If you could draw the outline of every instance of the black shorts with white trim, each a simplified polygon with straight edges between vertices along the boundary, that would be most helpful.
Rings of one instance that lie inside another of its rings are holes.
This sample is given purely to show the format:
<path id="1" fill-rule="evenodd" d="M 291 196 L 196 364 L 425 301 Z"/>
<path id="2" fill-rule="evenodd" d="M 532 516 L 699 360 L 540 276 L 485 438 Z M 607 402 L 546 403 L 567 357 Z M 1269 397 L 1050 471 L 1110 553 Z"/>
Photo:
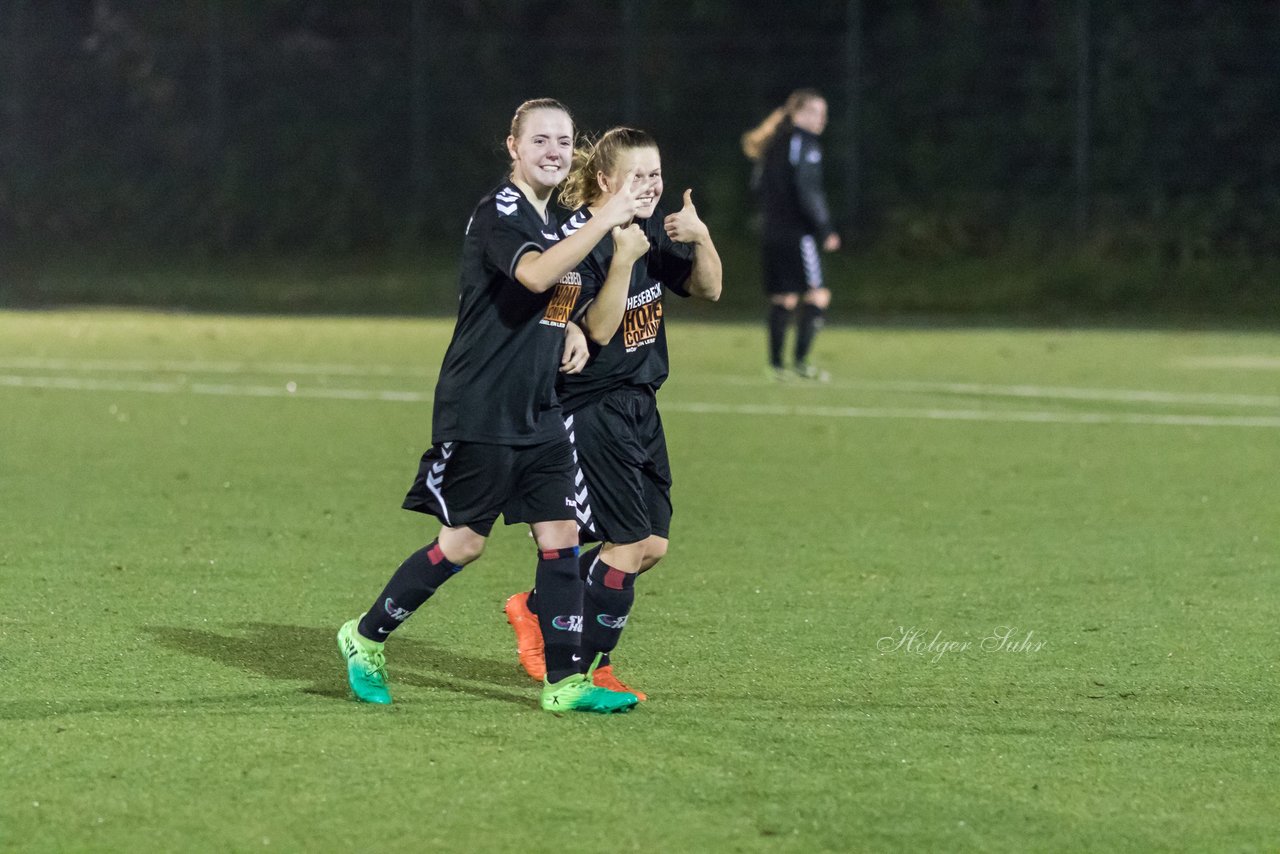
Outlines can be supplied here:
<path id="1" fill-rule="evenodd" d="M 807 290 L 824 287 L 823 266 L 816 238 L 812 235 L 804 235 L 794 240 L 765 242 L 762 253 L 764 291 L 769 295 L 778 294 L 801 293 Z"/>
<path id="2" fill-rule="evenodd" d="M 422 456 L 417 476 L 402 505 L 406 509 L 434 516 L 448 527 L 468 527 L 483 536 L 488 536 L 499 514 L 510 524 L 575 519 L 573 447 L 566 437 L 525 447 L 454 441 L 436 444 Z"/>
<path id="3" fill-rule="evenodd" d="M 670 494 L 672 480 L 664 432 L 653 389 L 628 385 L 601 396 L 565 418 L 576 451 L 579 470 L 575 480 L 578 522 L 583 541 L 600 541 L 621 544 L 638 542 L 652 535 L 668 538 L 673 511 Z"/>

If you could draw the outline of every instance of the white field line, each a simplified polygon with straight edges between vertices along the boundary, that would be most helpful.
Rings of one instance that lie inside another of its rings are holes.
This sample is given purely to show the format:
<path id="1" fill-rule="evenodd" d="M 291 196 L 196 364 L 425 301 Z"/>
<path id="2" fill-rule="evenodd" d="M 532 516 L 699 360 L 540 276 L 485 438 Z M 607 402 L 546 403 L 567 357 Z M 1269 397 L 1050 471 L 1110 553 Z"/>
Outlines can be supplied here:
<path id="1" fill-rule="evenodd" d="M 1133 424 L 1178 426 L 1280 428 L 1280 416 L 1224 416 L 1181 414 L 1167 414 L 978 410 L 889 407 L 846 407 L 689 403 L 662 403 L 661 411 L 715 414 L 887 419 L 1064 424 Z"/>
<path id="2" fill-rule="evenodd" d="M 1172 364 L 1177 367 L 1196 369 L 1214 369 L 1280 371 L 1280 356 L 1250 355 L 1238 355 L 1236 356 L 1206 356 L 1186 357 L 1175 359 Z"/>
<path id="3" fill-rule="evenodd" d="M 287 375 L 377 377 L 414 377 L 433 376 L 435 372 L 403 366 L 299 363 L 260 363 L 236 361 L 125 360 L 94 360 L 31 358 L 0 359 L 0 369 L 73 372 L 80 373 L 152 373 L 256 375 Z"/>
<path id="4" fill-rule="evenodd" d="M 123 380 L 110 380 L 70 377 L 44 377 L 0 375 L 0 387 L 33 388 L 80 391 L 132 392 L 170 394 L 186 393 L 203 395 L 245 397 L 295 397 L 346 400 L 378 400 L 408 402 L 431 402 L 433 395 L 429 392 L 386 390 L 317 388 L 257 385 L 218 384 L 180 381 L 158 382 Z"/>
<path id="5" fill-rule="evenodd" d="M 761 377 L 682 374 L 678 377 L 681 384 L 727 385 L 807 389 L 824 388 L 1056 400 L 1103 401 L 1109 402 L 1280 408 L 1280 395 L 1172 392 L 1159 390 L 1090 388 L 1025 384 L 1007 385 L 927 381 L 839 380 L 819 386 L 798 382 L 785 386 Z M 14 358 L 0 360 L 0 368 L 43 371 L 66 371 L 78 373 L 151 373 L 306 376 L 434 378 L 435 372 L 428 369 L 386 365 L 139 360 L 90 360 Z M 1268 357 L 1240 357 L 1262 360 Z"/>
<path id="6" fill-rule="evenodd" d="M 855 390 L 893 391 L 975 396 L 1165 404 L 1264 407 L 1280 408 L 1280 395 L 1227 394 L 1223 393 L 1195 393 L 1132 389 L 1110 389 L 1030 385 L 1014 385 L 921 381 L 849 381 L 836 381 L 819 386 L 798 381 L 790 383 L 789 387 L 805 388 L 826 387 Z M 717 377 L 696 377 L 695 382 L 752 386 L 779 385 L 775 380 L 737 376 Z M 681 382 L 688 382 L 690 378 L 682 375 Z"/>
<path id="7" fill-rule="evenodd" d="M 1280 416 L 1221 416 L 1215 415 L 989 410 L 893 407 L 852 407 L 754 404 L 725 404 L 664 401 L 662 411 L 701 414 L 747 415 L 785 417 L 847 418 L 1094 425 L 1127 424 L 1173 426 L 1280 428 Z M 362 389 L 309 388 L 286 385 L 250 385 L 89 379 L 77 377 L 43 377 L 0 375 L 0 386 L 80 391 L 134 392 L 165 394 L 187 394 L 245 397 L 298 397 L 318 399 L 428 403 L 433 396 L 428 392 Z"/>

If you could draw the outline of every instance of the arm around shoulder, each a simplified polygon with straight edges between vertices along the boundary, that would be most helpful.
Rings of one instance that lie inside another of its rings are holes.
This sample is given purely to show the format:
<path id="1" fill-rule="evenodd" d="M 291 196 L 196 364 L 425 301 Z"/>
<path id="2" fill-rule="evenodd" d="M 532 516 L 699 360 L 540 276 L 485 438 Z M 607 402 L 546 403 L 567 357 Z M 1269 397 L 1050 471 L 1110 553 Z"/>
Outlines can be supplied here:
<path id="1" fill-rule="evenodd" d="M 573 269 L 589 254 L 599 241 L 608 237 L 612 227 L 629 225 L 634 217 L 638 201 L 636 191 L 631 185 L 632 172 L 623 183 L 622 188 L 612 196 L 608 202 L 577 231 L 541 253 L 529 253 L 516 265 L 515 277 L 524 287 L 536 293 L 542 293 L 554 287 L 566 273 Z"/>
<path id="2" fill-rule="evenodd" d="M 514 279 L 533 293 L 543 293 L 555 287 L 567 273 L 575 268 L 591 251 L 598 242 L 608 235 L 608 224 L 591 219 L 571 236 L 563 239 L 541 252 L 527 251 L 517 263 L 514 272 Z"/>

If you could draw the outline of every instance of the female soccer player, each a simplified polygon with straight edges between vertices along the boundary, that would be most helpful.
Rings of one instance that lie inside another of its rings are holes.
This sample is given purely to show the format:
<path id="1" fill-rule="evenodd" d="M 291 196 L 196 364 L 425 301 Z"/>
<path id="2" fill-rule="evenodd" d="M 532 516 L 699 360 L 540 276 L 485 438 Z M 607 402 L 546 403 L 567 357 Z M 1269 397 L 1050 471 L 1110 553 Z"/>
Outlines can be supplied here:
<path id="1" fill-rule="evenodd" d="M 524 102 L 515 113 L 506 143 L 511 162 L 510 178 L 479 203 L 468 223 L 461 262 L 459 314 L 435 390 L 431 449 L 425 453 L 403 507 L 436 516 L 443 525 L 436 540 L 407 558 L 364 615 L 341 626 L 338 647 L 347 661 L 348 682 L 359 701 L 389 704 L 383 642 L 446 581 L 481 554 L 498 514 L 509 524 L 529 522 L 539 551 L 535 578 L 542 593 L 547 670 L 540 705 L 550 711 L 618 712 L 635 706 L 636 696 L 595 687 L 582 670 L 583 584 L 578 574 L 573 452 L 554 389 L 557 368 L 580 369 L 585 353 L 566 352 L 565 342 L 580 285 L 574 268 L 617 225 L 629 224 L 645 200 L 628 186 L 614 196 L 579 233 L 562 239 L 547 215 L 548 199 L 570 170 L 575 130 L 567 109 L 556 100 L 542 99 Z"/>
<path id="2" fill-rule="evenodd" d="M 840 249 L 841 239 L 833 227 L 823 189 L 821 136 L 827 124 L 827 102 L 815 89 L 801 89 L 791 93 L 785 104 L 741 138 L 744 152 L 756 165 L 753 182 L 760 196 L 762 211 L 764 288 L 770 304 L 768 327 L 770 371 L 776 379 L 786 379 L 782 354 L 787 330 L 803 295 L 803 309 L 798 320 L 794 351 L 794 369 L 799 378 L 824 380 L 828 376 L 807 361 L 817 333 L 822 326 L 831 295 L 825 286 L 818 246 L 828 253 Z"/>
<path id="3" fill-rule="evenodd" d="M 664 217 L 657 207 L 663 188 L 659 149 L 650 134 L 630 128 L 615 128 L 604 134 L 574 169 L 560 197 L 563 205 L 577 208 L 561 228 L 567 240 L 584 232 L 628 191 L 638 195 L 637 223 L 614 231 L 614 241 L 600 241 L 578 269 L 583 286 L 573 316 L 587 334 L 592 357 L 581 374 L 560 376 L 560 396 L 582 476 L 576 493 L 577 517 L 583 540 L 603 543 L 582 556 L 580 563 L 586 582 L 583 655 L 603 654 L 593 678 L 596 685 L 645 697 L 617 681 L 608 658 L 629 618 L 637 575 L 655 565 L 666 554 L 672 513 L 670 466 L 655 395 L 669 373 L 663 299 L 667 292 L 717 301 L 722 289 L 722 264 L 709 232 L 686 189 L 682 210 Z M 505 609 L 516 634 L 522 666 L 536 679 L 542 679 L 545 612 L 550 605 L 539 583 L 532 592 L 510 596 Z M 631 266 L 624 261 L 634 255 L 643 259 Z"/>

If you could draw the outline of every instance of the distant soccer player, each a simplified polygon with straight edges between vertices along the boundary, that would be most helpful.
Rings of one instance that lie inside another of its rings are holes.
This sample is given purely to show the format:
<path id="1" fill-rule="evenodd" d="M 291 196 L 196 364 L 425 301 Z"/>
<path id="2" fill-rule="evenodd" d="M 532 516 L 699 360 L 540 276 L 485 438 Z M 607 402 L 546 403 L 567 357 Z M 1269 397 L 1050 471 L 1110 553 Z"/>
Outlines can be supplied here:
<path id="1" fill-rule="evenodd" d="M 818 246 L 828 253 L 840 249 L 841 238 L 833 227 L 823 187 L 821 135 L 827 125 L 827 103 L 821 94 L 811 88 L 793 91 L 784 105 L 742 137 L 743 152 L 756 164 L 753 179 L 762 209 L 764 287 L 769 301 L 768 334 L 770 372 L 776 379 L 786 379 L 783 355 L 786 334 L 799 305 L 804 303 L 798 319 L 794 350 L 794 370 L 800 378 L 826 380 L 827 374 L 810 364 L 809 357 L 832 296 L 825 284 Z"/>
<path id="2" fill-rule="evenodd" d="M 560 397 L 581 470 L 577 514 L 584 541 L 602 542 L 579 558 L 586 585 L 583 649 L 586 656 L 603 656 L 594 674 L 595 685 L 644 697 L 615 678 L 609 656 L 624 629 L 634 600 L 636 575 L 654 566 L 667 552 L 672 511 L 670 466 L 656 395 L 669 373 L 663 302 L 666 293 L 718 300 L 722 286 L 722 264 L 707 227 L 700 219 L 687 189 L 680 210 L 666 217 L 657 207 L 663 188 L 659 147 L 649 134 L 628 127 L 609 130 L 576 165 L 561 194 L 561 203 L 577 209 L 561 227 L 566 239 L 583 234 L 622 193 L 635 192 L 639 198 L 636 224 L 613 230 L 613 239 L 601 241 L 578 268 L 583 287 L 573 316 L 587 334 L 592 357 L 581 374 L 560 376 Z M 532 593 L 519 593 L 507 599 L 506 612 L 516 634 L 521 663 L 533 678 L 541 680 L 544 667 L 542 649 L 547 609 L 553 607 L 539 582 Z"/>
<path id="3" fill-rule="evenodd" d="M 643 202 L 628 186 L 614 196 L 578 234 L 560 240 L 556 223 L 547 219 L 548 198 L 570 171 L 575 130 L 567 108 L 551 98 L 524 102 L 515 113 L 506 143 L 512 163 L 510 178 L 478 204 L 467 227 L 461 264 L 459 314 L 435 390 L 431 448 L 424 456 L 403 507 L 436 516 L 443 524 L 437 539 L 405 560 L 364 615 L 341 626 L 338 647 L 346 659 L 349 685 L 360 701 L 389 704 L 383 641 L 459 570 L 480 556 L 498 514 L 509 524 L 529 522 L 538 548 L 536 579 L 542 594 L 547 667 L 540 703 L 548 711 L 610 712 L 631 709 L 639 699 L 633 694 L 597 688 L 588 678 L 582 652 L 583 584 L 579 576 L 573 452 L 554 390 L 557 369 L 580 370 L 586 355 L 585 341 L 569 319 L 580 288 L 574 268 L 614 226 L 630 223 Z M 566 334 L 576 331 L 581 348 L 565 348 Z"/>

